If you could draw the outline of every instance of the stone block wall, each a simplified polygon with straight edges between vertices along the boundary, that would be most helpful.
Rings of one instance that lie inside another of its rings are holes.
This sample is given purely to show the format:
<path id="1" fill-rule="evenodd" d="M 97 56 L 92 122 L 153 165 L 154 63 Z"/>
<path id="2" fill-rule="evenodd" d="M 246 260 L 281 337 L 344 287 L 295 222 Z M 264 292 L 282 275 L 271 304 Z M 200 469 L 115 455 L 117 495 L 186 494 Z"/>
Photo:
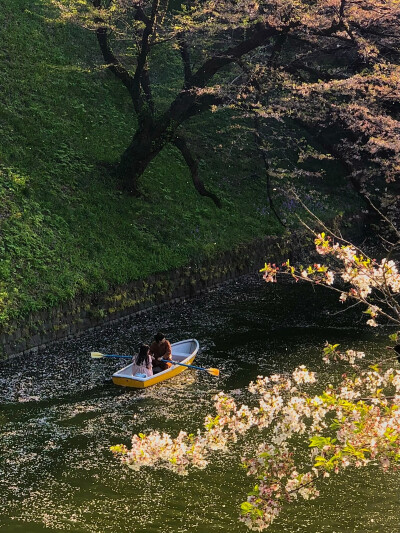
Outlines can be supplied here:
<path id="1" fill-rule="evenodd" d="M 13 333 L 0 333 L 0 354 L 3 359 L 29 351 L 42 349 L 52 342 L 72 337 L 87 330 L 118 320 L 126 316 L 169 302 L 199 294 L 222 282 L 250 272 L 257 272 L 264 264 L 265 259 L 276 261 L 282 261 L 295 254 L 295 248 L 301 246 L 298 236 L 289 240 L 269 237 L 238 246 L 233 249 L 171 271 L 154 274 L 145 279 L 137 280 L 125 285 L 116 287 L 102 294 L 81 295 L 57 308 L 38 312 L 23 323 L 14 324 Z"/>

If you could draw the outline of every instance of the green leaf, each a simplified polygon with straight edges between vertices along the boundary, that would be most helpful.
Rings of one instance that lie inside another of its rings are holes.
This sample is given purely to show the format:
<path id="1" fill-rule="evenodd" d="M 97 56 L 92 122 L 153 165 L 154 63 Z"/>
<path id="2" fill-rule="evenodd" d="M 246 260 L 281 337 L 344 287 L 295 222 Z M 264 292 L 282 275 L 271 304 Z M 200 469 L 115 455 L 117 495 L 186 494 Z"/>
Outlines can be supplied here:
<path id="1" fill-rule="evenodd" d="M 246 514 L 252 511 L 254 507 L 250 502 L 243 502 L 241 505 L 241 509 L 244 514 Z"/>
<path id="2" fill-rule="evenodd" d="M 333 419 L 332 423 L 330 424 L 330 428 L 333 429 L 339 429 L 341 426 L 341 422 L 337 419 Z"/>
<path id="3" fill-rule="evenodd" d="M 330 446 L 336 442 L 336 439 L 332 439 L 329 437 L 315 436 L 310 438 L 310 442 L 309 447 L 316 447 L 321 449 L 325 446 Z"/>

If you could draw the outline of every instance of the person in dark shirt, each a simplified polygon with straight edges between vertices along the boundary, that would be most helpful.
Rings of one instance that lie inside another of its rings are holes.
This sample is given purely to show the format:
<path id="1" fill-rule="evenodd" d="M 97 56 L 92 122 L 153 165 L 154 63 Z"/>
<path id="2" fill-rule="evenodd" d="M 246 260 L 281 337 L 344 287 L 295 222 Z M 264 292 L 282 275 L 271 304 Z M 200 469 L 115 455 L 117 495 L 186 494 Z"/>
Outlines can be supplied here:
<path id="1" fill-rule="evenodd" d="M 150 346 L 149 352 L 153 359 L 153 373 L 155 374 L 164 370 L 172 366 L 172 363 L 163 362 L 161 359 L 167 359 L 172 360 L 172 354 L 171 343 L 167 340 L 162 332 L 159 332 L 155 335 L 153 343 Z"/>

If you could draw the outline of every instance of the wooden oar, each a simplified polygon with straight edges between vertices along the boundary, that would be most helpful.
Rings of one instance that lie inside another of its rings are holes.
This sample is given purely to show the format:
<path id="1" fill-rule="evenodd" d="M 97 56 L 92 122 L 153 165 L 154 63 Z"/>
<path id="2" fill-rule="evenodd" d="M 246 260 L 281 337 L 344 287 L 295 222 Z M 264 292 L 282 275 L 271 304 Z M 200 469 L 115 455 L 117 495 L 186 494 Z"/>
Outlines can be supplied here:
<path id="1" fill-rule="evenodd" d="M 112 358 L 117 358 L 128 359 L 132 360 L 132 356 L 126 355 L 107 354 L 105 354 L 98 352 L 91 352 L 91 357 L 94 358 L 105 358 L 103 357 Z"/>
<path id="2" fill-rule="evenodd" d="M 218 376 L 220 372 L 219 369 L 215 368 L 205 368 L 187 364 L 182 363 L 171 360 L 161 359 L 162 362 L 170 363 L 195 369 L 205 371 L 211 375 Z"/>

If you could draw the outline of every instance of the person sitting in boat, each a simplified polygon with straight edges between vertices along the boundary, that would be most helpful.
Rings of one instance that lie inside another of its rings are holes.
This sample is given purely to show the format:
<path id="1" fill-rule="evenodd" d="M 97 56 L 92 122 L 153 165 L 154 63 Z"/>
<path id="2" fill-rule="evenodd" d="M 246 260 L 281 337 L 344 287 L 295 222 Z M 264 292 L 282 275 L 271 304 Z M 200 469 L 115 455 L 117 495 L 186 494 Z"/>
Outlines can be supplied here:
<path id="1" fill-rule="evenodd" d="M 172 350 L 170 342 L 166 339 L 164 334 L 161 332 L 159 332 L 155 335 L 153 343 L 150 346 L 150 354 L 153 358 L 153 373 L 155 374 L 164 370 L 171 367 L 173 363 L 164 362 L 160 359 L 167 359 L 172 360 Z"/>
<path id="2" fill-rule="evenodd" d="M 132 375 L 141 375 L 144 377 L 148 377 L 153 375 L 152 360 L 149 349 L 150 347 L 144 344 L 140 347 L 138 355 L 133 357 Z"/>

